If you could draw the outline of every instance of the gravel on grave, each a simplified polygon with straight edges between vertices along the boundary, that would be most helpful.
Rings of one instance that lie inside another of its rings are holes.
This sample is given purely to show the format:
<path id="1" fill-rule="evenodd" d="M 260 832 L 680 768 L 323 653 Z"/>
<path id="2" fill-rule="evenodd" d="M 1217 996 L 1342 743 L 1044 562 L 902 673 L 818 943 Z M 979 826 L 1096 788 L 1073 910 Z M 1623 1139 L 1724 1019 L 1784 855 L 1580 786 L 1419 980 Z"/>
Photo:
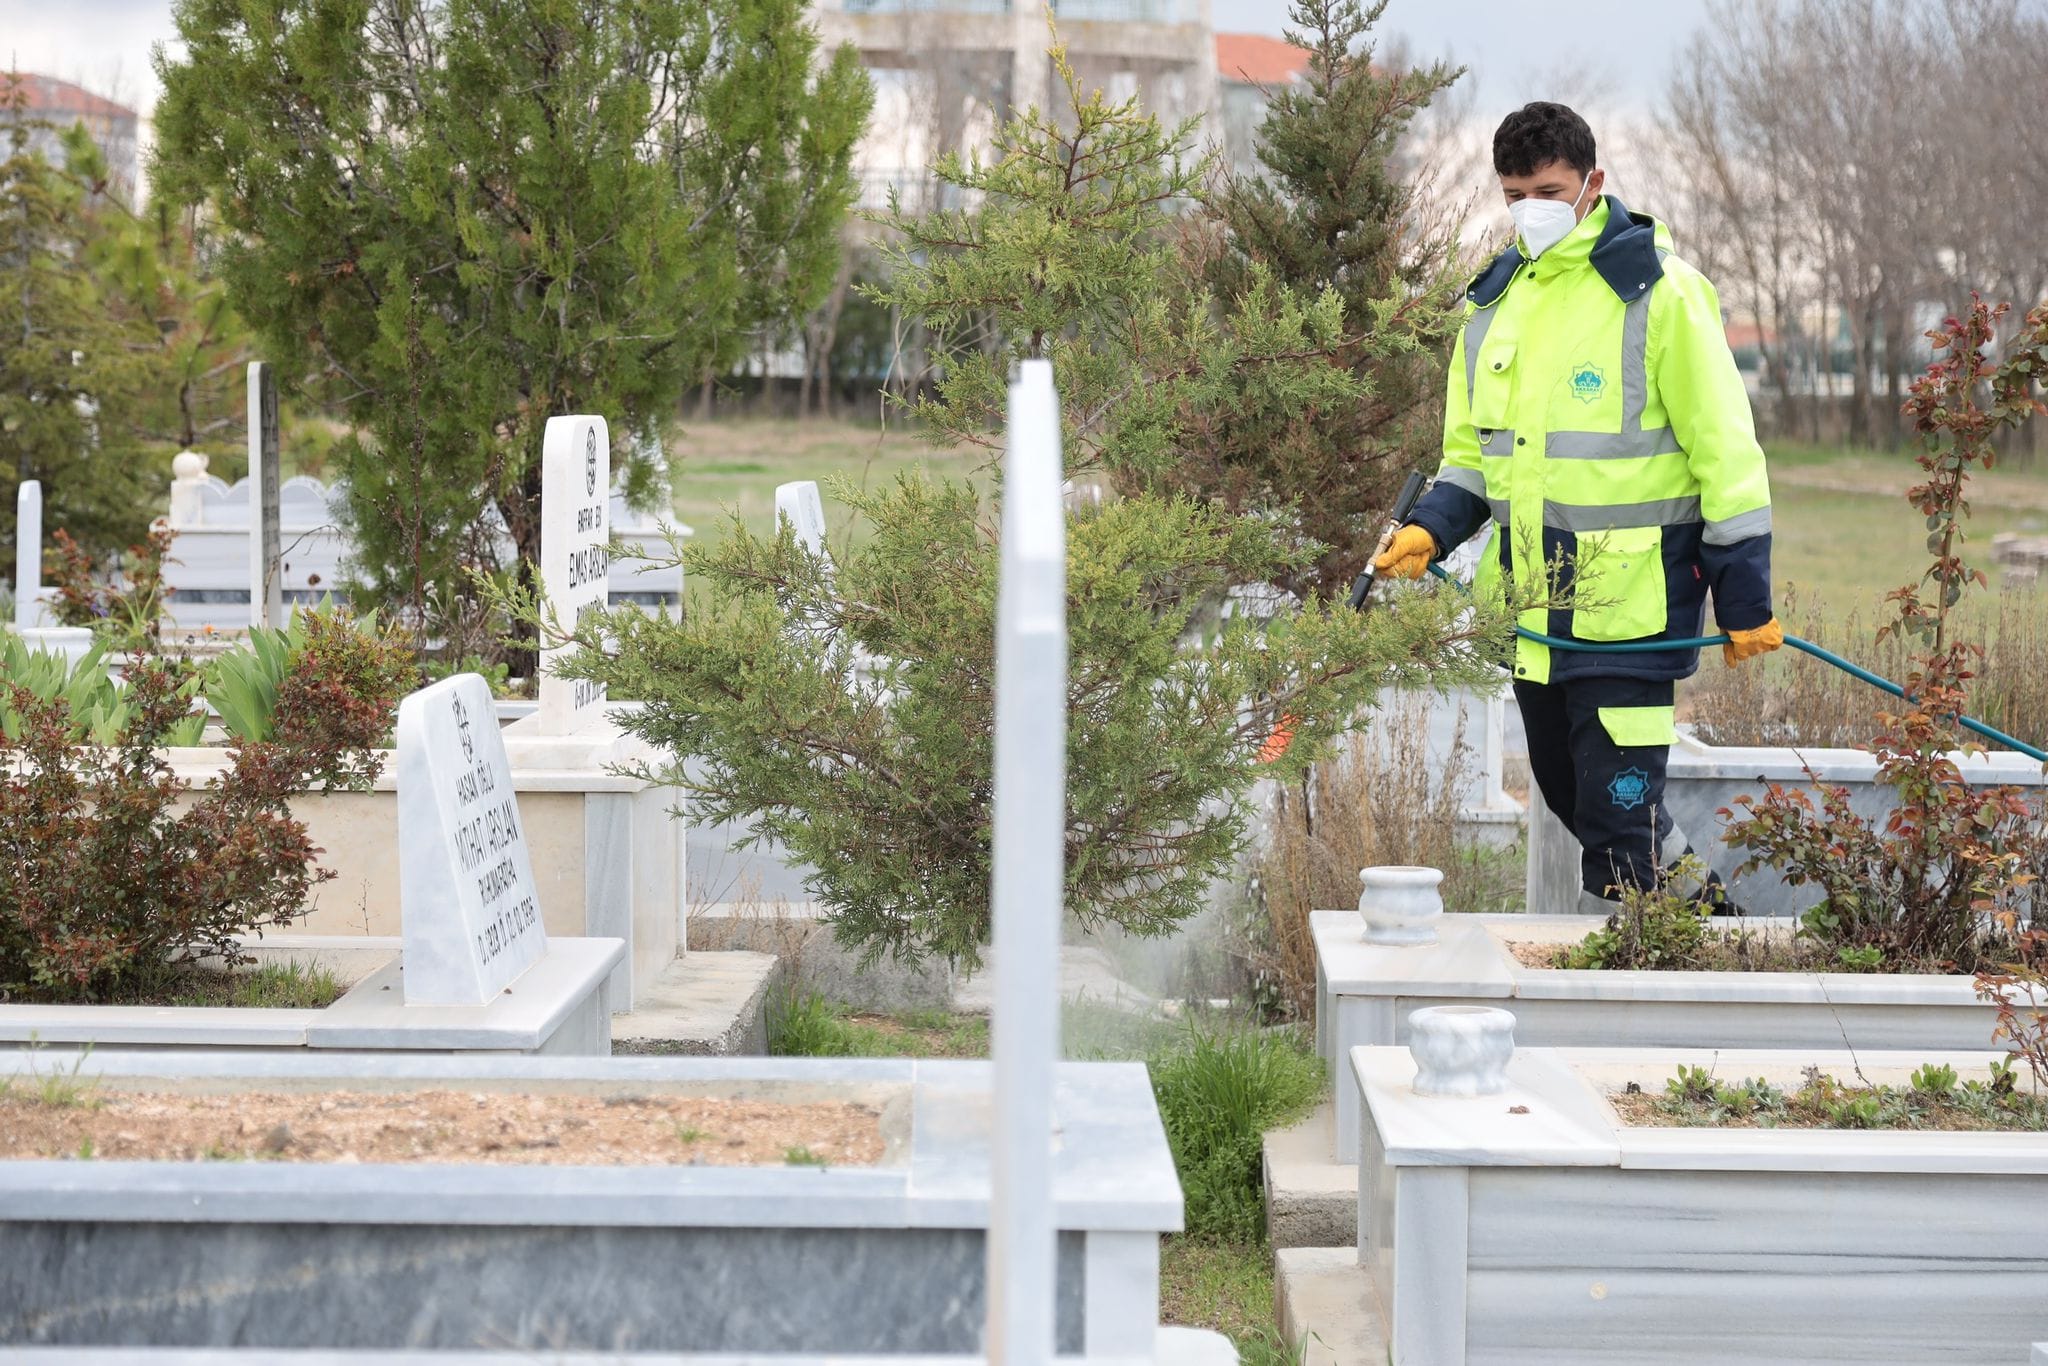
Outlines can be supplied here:
<path id="1" fill-rule="evenodd" d="M 445 1091 L 199 1094 L 95 1090 L 61 1104 L 32 1095 L 0 1095 L 0 1159 L 55 1158 L 122 1160 L 273 1160 L 338 1163 L 459 1163 L 610 1166 L 668 1165 L 779 1166 L 794 1162 L 839 1166 L 873 1166 L 885 1150 L 876 1109 L 845 1102 L 794 1103 L 651 1095 L 602 1096 Z"/>

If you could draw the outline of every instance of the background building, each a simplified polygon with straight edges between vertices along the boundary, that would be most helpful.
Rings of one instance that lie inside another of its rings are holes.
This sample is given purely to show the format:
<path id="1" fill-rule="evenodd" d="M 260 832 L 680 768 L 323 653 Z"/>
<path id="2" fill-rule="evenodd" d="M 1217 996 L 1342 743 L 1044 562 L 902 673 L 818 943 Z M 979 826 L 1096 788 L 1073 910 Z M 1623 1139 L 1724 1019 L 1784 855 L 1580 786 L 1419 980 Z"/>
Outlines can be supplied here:
<path id="1" fill-rule="evenodd" d="M 137 182 L 139 118 L 136 111 L 90 92 L 72 82 L 33 73 L 0 73 L 0 92 L 15 81 L 26 95 L 25 118 L 50 126 L 31 129 L 29 146 L 54 163 L 63 161 L 59 133 L 82 121 L 105 155 L 112 176 L 123 198 L 131 198 Z M 13 110 L 0 100 L 0 126 L 11 126 L 15 116 Z"/>

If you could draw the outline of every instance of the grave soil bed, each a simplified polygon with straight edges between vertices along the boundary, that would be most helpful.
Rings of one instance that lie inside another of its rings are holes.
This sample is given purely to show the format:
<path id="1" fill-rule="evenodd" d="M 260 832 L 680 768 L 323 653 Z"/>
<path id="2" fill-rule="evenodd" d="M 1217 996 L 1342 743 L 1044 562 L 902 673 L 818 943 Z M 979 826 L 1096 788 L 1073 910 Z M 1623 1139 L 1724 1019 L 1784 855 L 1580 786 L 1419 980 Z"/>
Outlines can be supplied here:
<path id="1" fill-rule="evenodd" d="M 1543 970 L 1602 971 L 1700 971 L 1777 973 L 1842 973 L 1859 971 L 1840 962 L 1825 946 L 1793 939 L 1780 930 L 1733 927 L 1716 930 L 1696 961 L 1651 963 L 1623 968 L 1598 967 L 1575 968 L 1565 960 L 1578 943 L 1503 939 L 1504 948 L 1524 967 Z M 1868 971 L 1868 975 L 1904 977 L 1946 976 L 1959 970 L 1949 963 L 1887 965 Z M 1588 935 L 1604 923 L 1589 917 Z"/>
<path id="2" fill-rule="evenodd" d="M 255 1160 L 331 1163 L 439 1163 L 604 1166 L 688 1165 L 739 1166 L 809 1165 L 871 1166 L 885 1154 L 878 1110 L 858 1103 L 786 1103 L 685 1096 L 518 1094 L 440 1090 L 409 1092 L 241 1092 L 231 1095 L 104 1090 L 60 1076 L 0 1091 L 0 1159 Z"/>
<path id="3" fill-rule="evenodd" d="M 1833 1130 L 2032 1133 L 2048 1132 L 2048 1097 L 2022 1080 L 2010 1066 L 1982 1078 L 1965 1080 L 1951 1069 L 1925 1090 L 1914 1080 L 1902 1085 L 1860 1081 L 1848 1084 L 1813 1067 L 1798 1087 L 1778 1087 L 1763 1078 L 1687 1076 L 1682 1072 L 1661 1091 L 1634 1081 L 1605 1093 L 1608 1102 L 1624 1125 L 1634 1128 Z"/>

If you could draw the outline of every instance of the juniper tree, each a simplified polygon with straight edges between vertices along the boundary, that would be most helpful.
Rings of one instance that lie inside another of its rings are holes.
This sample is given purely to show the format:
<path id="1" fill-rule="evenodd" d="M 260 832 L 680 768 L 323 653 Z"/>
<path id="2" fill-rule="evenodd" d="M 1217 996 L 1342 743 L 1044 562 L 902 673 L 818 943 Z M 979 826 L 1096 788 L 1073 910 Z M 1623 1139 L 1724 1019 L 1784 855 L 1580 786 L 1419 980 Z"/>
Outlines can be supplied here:
<path id="1" fill-rule="evenodd" d="M 1000 554 L 993 513 L 973 487 L 905 477 L 879 493 L 840 483 L 836 496 L 871 528 L 831 566 L 802 547 L 785 524 L 774 537 L 754 534 L 737 515 L 714 549 L 691 545 L 683 556 L 704 597 L 682 622 L 623 608 L 578 619 L 575 650 L 561 671 L 644 701 L 620 722 L 675 762 L 643 775 L 686 791 L 696 820 L 747 824 L 816 869 L 809 882 L 840 938 L 869 954 L 975 963 L 990 931 L 995 619 Z M 1482 686 L 1497 676 L 1496 640 L 1511 618 L 1500 603 L 1470 608 L 1452 593 L 1400 592 L 1362 623 L 1342 602 L 1319 602 L 1266 624 L 1235 616 L 1204 641 L 1189 634 L 1198 609 L 1228 584 L 1268 580 L 1308 553 L 1276 525 L 1183 498 L 1141 494 L 1074 514 L 1069 529 L 1065 906 L 1078 923 L 1160 935 L 1203 905 L 1211 881 L 1227 872 L 1246 835 L 1245 795 L 1260 778 L 1296 781 L 1385 685 Z M 1294 741 L 1276 756 L 1268 742 L 1285 715 Z"/>
<path id="2" fill-rule="evenodd" d="M 1329 287 L 1337 294 L 1340 338 L 1323 355 L 1350 382 L 1313 407 L 1262 394 L 1220 411 L 1205 443 L 1190 449 L 1172 471 L 1171 485 L 1240 509 L 1287 509 L 1302 533 L 1328 548 L 1284 587 L 1336 592 L 1360 571 L 1396 490 L 1410 469 L 1433 470 L 1440 454 L 1442 368 L 1457 319 L 1456 300 L 1463 281 L 1456 238 L 1421 215 L 1414 168 L 1401 165 L 1402 141 L 1416 115 L 1463 73 L 1445 64 L 1406 68 L 1377 63 L 1371 33 L 1388 0 L 1294 0 L 1288 38 L 1311 53 L 1304 82 L 1272 90 L 1258 137 L 1259 172 L 1224 176 L 1208 201 L 1217 231 L 1205 236 L 1207 280 L 1227 298 L 1269 282 L 1299 290 Z"/>
<path id="3" fill-rule="evenodd" d="M 1174 468 L 1208 446 L 1226 415 L 1243 404 L 1312 413 L 1356 395 L 1356 378 L 1325 360 L 1343 343 L 1342 300 L 1326 283 L 1283 288 L 1259 265 L 1247 271 L 1242 290 L 1221 300 L 1190 275 L 1181 257 L 1180 219 L 1213 169 L 1214 158 L 1196 152 L 1194 120 L 1168 128 L 1133 98 L 1115 102 L 1083 88 L 1057 43 L 1050 52 L 1065 96 L 1063 109 L 1019 111 L 996 131 L 987 156 L 942 155 L 933 171 L 963 206 L 918 216 L 893 200 L 886 216 L 889 277 L 865 292 L 926 327 L 939 375 L 934 391 L 906 403 L 933 441 L 998 448 L 1008 368 L 1018 358 L 1049 357 L 1062 398 L 1064 450 L 1070 472 L 1104 469 L 1128 490 L 1171 481 Z"/>
<path id="4" fill-rule="evenodd" d="M 97 234 L 85 207 L 89 188 L 75 175 L 29 148 L 30 135 L 39 124 L 25 115 L 25 96 L 12 80 L 0 76 L 0 108 L 8 111 L 7 156 L 0 164 L 0 500 L 0 525 L 6 528 L 6 553 L 11 564 L 16 487 L 27 478 L 44 482 L 45 526 L 66 529 L 80 544 L 101 552 L 137 539 L 150 514 L 151 471 L 136 455 L 130 417 L 150 378 L 146 359 L 158 342 L 154 328 L 117 307 L 90 266 Z"/>
<path id="5" fill-rule="evenodd" d="M 364 585 L 378 598 L 414 598 L 421 583 L 450 583 L 463 563 L 492 557 L 485 523 L 500 516 L 524 564 L 538 553 L 541 436 L 550 415 L 604 413 L 641 494 L 649 471 L 638 456 L 687 385 L 741 355 L 751 331 L 800 313 L 831 283 L 840 225 L 855 190 L 849 160 L 869 106 L 869 85 L 851 48 L 820 61 L 799 0 L 176 0 L 183 61 L 161 55 L 155 177 L 161 193 L 209 202 L 227 232 L 220 258 L 232 299 L 284 376 L 305 374 L 360 434 L 340 451 Z"/>
<path id="6" fill-rule="evenodd" d="M 216 473 L 231 478 L 241 463 L 227 434 L 239 435 L 245 424 L 248 331 L 228 303 L 225 283 L 208 269 L 204 218 L 194 209 L 182 210 L 160 195 L 139 208 L 124 196 L 120 181 L 110 174 L 104 153 L 81 124 L 63 135 L 67 171 L 83 192 L 83 220 L 88 229 L 82 259 L 98 282 L 105 306 L 131 327 L 143 377 L 127 415 L 134 439 L 160 447 L 153 456 L 210 444 Z M 151 467 L 152 483 L 161 482 L 169 467 L 166 460 Z"/>

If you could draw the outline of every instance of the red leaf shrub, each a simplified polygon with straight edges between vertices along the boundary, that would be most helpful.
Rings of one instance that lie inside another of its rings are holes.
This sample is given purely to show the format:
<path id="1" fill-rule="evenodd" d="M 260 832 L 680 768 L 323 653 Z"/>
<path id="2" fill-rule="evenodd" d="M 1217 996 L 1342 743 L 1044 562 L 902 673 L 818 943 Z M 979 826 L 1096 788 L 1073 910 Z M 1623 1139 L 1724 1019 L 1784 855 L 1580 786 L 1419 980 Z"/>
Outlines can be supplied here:
<path id="1" fill-rule="evenodd" d="M 1950 613 L 1967 587 L 1987 580 L 1960 555 L 1969 474 L 1994 465 L 1996 434 L 2048 409 L 2033 397 L 2033 386 L 2048 377 L 2048 305 L 2029 314 L 2006 361 L 1996 365 L 1987 354 L 2005 309 L 1974 300 L 1966 319 L 1949 318 L 1929 336 L 1937 356 L 1904 405 L 1926 447 L 1917 459 L 1928 477 L 1906 495 L 1926 521 L 1931 562 L 1919 580 L 1887 595 L 1895 616 L 1882 630 L 1918 644 L 1901 710 L 1879 712 L 1878 779 L 1896 794 L 1896 807 L 1877 821 L 1851 810 L 1847 790 L 1808 773 L 1820 797 L 1772 783 L 1761 798 L 1739 797 L 1727 838 L 1753 854 L 1743 871 L 1769 865 L 1794 885 L 1817 885 L 1826 899 L 1806 917 L 1805 930 L 1844 952 L 1875 950 L 1890 962 L 1973 966 L 1982 952 L 1986 920 L 1995 915 L 2008 926 L 2042 913 L 2032 872 L 2048 864 L 2048 842 L 2039 812 L 2022 789 L 1971 786 L 1952 757 L 1963 745 L 1962 715 L 1968 682 L 1982 665 L 1980 646 L 1950 637 Z"/>
<path id="2" fill-rule="evenodd" d="M 20 685 L 8 685 L 22 721 L 18 740 L 3 741 L 6 772 L 0 779 L 0 996 L 94 1001 L 135 993 L 180 965 L 206 956 L 237 963 L 242 936 L 288 925 L 303 912 L 311 889 L 334 875 L 314 865 L 319 852 L 289 808 L 290 797 L 311 787 L 359 787 L 374 779 L 382 758 L 372 750 L 388 732 L 398 692 L 411 681 L 412 666 L 402 644 L 362 632 L 340 614 L 307 614 L 307 643 L 279 688 L 271 738 L 230 744 L 231 764 L 215 783 L 196 793 L 172 773 L 162 752 L 167 732 L 186 715 L 189 664 L 149 658 L 132 670 L 126 690 L 130 719 L 114 743 L 105 747 L 75 743 L 65 702 L 43 701 Z"/>

